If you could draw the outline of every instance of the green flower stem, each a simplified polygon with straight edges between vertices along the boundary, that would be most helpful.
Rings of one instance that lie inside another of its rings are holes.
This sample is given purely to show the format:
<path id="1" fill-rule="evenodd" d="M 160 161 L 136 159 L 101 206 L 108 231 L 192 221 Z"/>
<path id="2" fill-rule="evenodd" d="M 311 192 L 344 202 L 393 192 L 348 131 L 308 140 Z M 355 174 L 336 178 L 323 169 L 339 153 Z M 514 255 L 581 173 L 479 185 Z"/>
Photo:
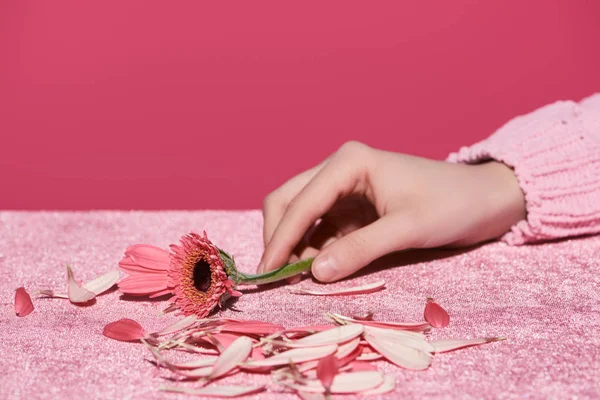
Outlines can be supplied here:
<path id="1" fill-rule="evenodd" d="M 249 275 L 238 272 L 238 285 L 257 285 L 270 283 L 286 279 L 302 273 L 311 269 L 314 258 L 310 258 L 308 259 L 302 260 L 295 263 L 285 265 L 275 270 L 260 274 Z"/>

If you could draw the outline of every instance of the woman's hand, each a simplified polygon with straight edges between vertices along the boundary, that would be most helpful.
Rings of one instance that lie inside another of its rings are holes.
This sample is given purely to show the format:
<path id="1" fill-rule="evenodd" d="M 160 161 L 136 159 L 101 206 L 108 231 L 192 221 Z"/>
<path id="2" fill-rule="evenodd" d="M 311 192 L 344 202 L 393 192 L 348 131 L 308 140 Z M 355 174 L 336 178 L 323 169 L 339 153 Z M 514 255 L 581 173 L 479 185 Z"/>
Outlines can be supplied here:
<path id="1" fill-rule="evenodd" d="M 377 150 L 357 142 L 348 142 L 319 165 L 298 175 L 267 196 L 264 202 L 264 236 L 265 250 L 257 272 L 264 272 L 275 269 L 290 261 L 316 256 L 311 271 L 319 281 L 331 282 L 348 276 L 380 257 L 392 252 L 410 248 L 426 248 L 446 246 L 466 246 L 496 238 L 509 230 L 512 225 L 525 218 L 525 201 L 514 173 L 504 164 L 493 162 L 476 165 L 455 164 Z"/>

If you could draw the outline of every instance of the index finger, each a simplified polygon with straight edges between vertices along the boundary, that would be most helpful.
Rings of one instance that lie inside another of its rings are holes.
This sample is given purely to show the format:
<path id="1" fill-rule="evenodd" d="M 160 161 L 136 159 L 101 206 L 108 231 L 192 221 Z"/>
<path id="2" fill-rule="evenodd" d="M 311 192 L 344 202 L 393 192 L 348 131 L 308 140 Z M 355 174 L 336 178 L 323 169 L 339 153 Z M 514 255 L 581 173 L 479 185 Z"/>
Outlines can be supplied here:
<path id="1" fill-rule="evenodd" d="M 348 151 L 344 151 L 332 158 L 297 195 L 289 204 L 264 251 L 261 263 L 261 270 L 265 272 L 275 269 L 285 264 L 293 250 L 310 227 L 334 205 L 339 198 L 357 192 L 364 192 L 366 187 L 367 165 L 367 157 L 359 157 L 356 151 L 352 152 L 355 157 L 349 157 Z"/>

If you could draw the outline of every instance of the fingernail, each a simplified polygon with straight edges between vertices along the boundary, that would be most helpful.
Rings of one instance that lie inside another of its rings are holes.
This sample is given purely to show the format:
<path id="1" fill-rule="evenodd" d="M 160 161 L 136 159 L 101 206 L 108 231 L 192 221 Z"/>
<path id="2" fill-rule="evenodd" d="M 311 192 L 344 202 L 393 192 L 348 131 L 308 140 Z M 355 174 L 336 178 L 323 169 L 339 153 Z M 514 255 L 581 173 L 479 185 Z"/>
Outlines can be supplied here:
<path id="1" fill-rule="evenodd" d="M 320 281 L 330 281 L 334 279 L 338 274 L 338 268 L 330 257 L 326 257 L 324 258 L 315 260 L 312 267 L 312 271 L 314 276 Z"/>

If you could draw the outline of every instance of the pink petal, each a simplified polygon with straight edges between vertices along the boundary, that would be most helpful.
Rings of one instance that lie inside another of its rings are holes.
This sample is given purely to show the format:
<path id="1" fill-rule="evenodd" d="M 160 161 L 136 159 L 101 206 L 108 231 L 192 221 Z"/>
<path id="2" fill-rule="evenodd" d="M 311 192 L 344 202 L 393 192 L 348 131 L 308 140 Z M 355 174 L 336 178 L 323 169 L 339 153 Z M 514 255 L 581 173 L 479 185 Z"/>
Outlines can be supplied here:
<path id="1" fill-rule="evenodd" d="M 421 332 L 429 330 L 432 327 L 427 323 L 413 323 L 391 322 L 379 321 L 365 320 L 361 320 L 349 317 L 334 313 L 328 314 L 335 319 L 341 320 L 347 322 L 355 323 L 359 323 L 366 326 L 370 326 L 383 328 L 403 330 L 410 331 Z"/>
<path id="2" fill-rule="evenodd" d="M 192 315 L 186 317 L 163 329 L 159 332 L 151 334 L 154 336 L 162 336 L 174 333 L 182 330 L 191 326 L 197 322 L 198 320 L 197 316 L 192 314 Z"/>
<path id="3" fill-rule="evenodd" d="M 135 321 L 130 319 L 122 319 L 117 321 L 110 323 L 104 327 L 103 335 L 110 338 L 123 341 L 130 341 L 142 339 L 146 337 L 145 331 L 141 325 Z"/>
<path id="4" fill-rule="evenodd" d="M 95 294 L 80 286 L 75 280 L 71 268 L 67 265 L 68 285 L 68 294 L 69 298 L 72 303 L 85 303 L 95 298 Z"/>
<path id="5" fill-rule="evenodd" d="M 211 357 L 212 358 L 203 358 L 190 361 L 179 364 L 171 364 L 173 368 L 180 369 L 195 369 L 212 366 L 214 363 L 216 359 Z"/>
<path id="6" fill-rule="evenodd" d="M 336 350 L 335 356 L 339 361 L 339 366 L 343 366 L 354 359 L 354 356 L 358 356 L 362 350 L 359 349 L 360 337 L 350 341 L 339 346 L 337 352 Z M 303 362 L 301 366 L 298 366 L 298 370 L 301 372 L 305 372 L 317 367 L 319 361 Z M 352 353 L 356 351 L 358 353 L 355 355 Z"/>
<path id="7" fill-rule="evenodd" d="M 226 398 L 242 396 L 252 394 L 264 390 L 264 385 L 256 385 L 254 386 L 221 386 L 205 387 L 198 389 L 183 387 L 161 387 L 160 390 L 174 392 L 176 392 L 194 395 L 216 397 L 226 397 Z"/>
<path id="8" fill-rule="evenodd" d="M 323 386 L 327 389 L 331 386 L 334 378 L 338 372 L 339 368 L 337 359 L 334 354 L 332 354 L 319 360 L 316 373 L 318 378 L 321 382 Z"/>
<path id="9" fill-rule="evenodd" d="M 325 396 L 321 393 L 316 393 L 300 391 L 296 391 L 297 395 L 303 400 L 326 400 Z"/>
<path id="10" fill-rule="evenodd" d="M 84 284 L 83 287 L 87 290 L 97 295 L 98 295 L 111 288 L 117 283 L 120 278 L 120 274 L 118 270 L 113 270 L 106 273 L 95 279 Z"/>
<path id="11" fill-rule="evenodd" d="M 263 360 L 252 360 L 247 362 L 242 366 L 251 368 L 258 367 L 267 367 L 287 365 L 291 362 L 294 363 L 300 363 L 320 359 L 336 352 L 337 350 L 337 345 L 327 345 L 325 346 L 294 349 L 282 352 L 270 357 L 266 358 Z"/>
<path id="12" fill-rule="evenodd" d="M 220 330 L 226 332 L 234 332 L 246 334 L 263 335 L 268 335 L 279 332 L 285 331 L 284 327 L 280 325 L 265 322 L 257 321 L 243 321 L 241 322 L 231 322 L 221 325 Z"/>
<path id="13" fill-rule="evenodd" d="M 362 392 L 379 386 L 385 381 L 382 373 L 378 371 L 359 371 L 355 372 L 341 373 L 335 376 L 330 388 L 330 392 L 334 394 L 353 394 Z M 305 384 L 289 384 L 288 386 L 296 390 L 300 391 L 322 393 L 326 391 L 320 381 L 309 381 Z"/>
<path id="14" fill-rule="evenodd" d="M 357 357 L 357 360 L 360 361 L 374 361 L 383 358 L 383 356 L 376 352 L 371 352 L 373 353 L 363 353 Z"/>
<path id="15" fill-rule="evenodd" d="M 121 292 L 125 294 L 138 295 L 146 295 L 167 290 L 168 288 L 168 274 L 152 274 L 131 275 L 123 279 L 118 283 L 118 287 Z"/>
<path id="16" fill-rule="evenodd" d="M 330 329 L 332 328 L 332 325 L 327 325 L 321 324 L 323 325 L 317 325 L 307 326 L 292 328 L 286 330 L 281 333 L 290 336 L 288 337 L 292 337 L 304 336 Z"/>
<path id="17" fill-rule="evenodd" d="M 37 293 L 38 294 L 42 296 L 54 298 L 58 298 L 67 299 L 69 298 L 67 294 L 54 292 L 53 290 L 43 289 L 45 290 L 38 290 Z"/>
<path id="18" fill-rule="evenodd" d="M 368 341 L 367 335 L 376 336 L 389 341 L 400 343 L 409 347 L 411 347 L 426 353 L 433 353 L 434 349 L 432 345 L 425 340 L 425 335 L 415 332 L 369 327 L 365 327 L 365 337 Z"/>
<path id="19" fill-rule="evenodd" d="M 136 263 L 150 269 L 161 270 L 165 271 L 169 269 L 170 263 L 170 252 L 152 245 L 140 244 L 129 246 L 125 251 L 125 255 L 130 257 L 131 260 Z"/>
<path id="20" fill-rule="evenodd" d="M 377 371 L 377 367 L 373 364 L 368 362 L 359 361 L 357 360 L 351 364 L 351 370 L 354 371 Z"/>
<path id="21" fill-rule="evenodd" d="M 445 327 L 449 324 L 450 318 L 447 312 L 437 303 L 432 299 L 428 297 L 427 303 L 425 307 L 424 314 L 425 320 L 432 326 L 436 328 L 441 328 Z"/>
<path id="22" fill-rule="evenodd" d="M 481 338 L 468 340 L 454 339 L 450 339 L 438 340 L 430 342 L 434 349 L 436 353 L 440 353 L 447 352 L 467 347 L 505 340 L 507 338 L 503 336 L 501 337 Z"/>
<path id="23" fill-rule="evenodd" d="M 210 378 L 214 379 L 224 375 L 246 360 L 251 353 L 253 344 L 251 339 L 242 335 L 228 347 L 219 357 L 214 364 L 212 373 L 210 374 Z"/>
<path id="24" fill-rule="evenodd" d="M 316 346 L 328 344 L 334 344 L 343 343 L 353 339 L 361 335 L 364 329 L 362 325 L 358 324 L 349 324 L 332 328 L 297 340 L 293 342 L 294 345 L 311 346 Z"/>
<path id="25" fill-rule="evenodd" d="M 338 290 L 329 291 L 325 292 L 306 289 L 296 288 L 289 288 L 288 290 L 294 293 L 301 294 L 305 294 L 319 296 L 351 295 L 371 293 L 381 289 L 386 286 L 384 280 L 374 282 L 359 286 L 338 289 Z"/>
<path id="26" fill-rule="evenodd" d="M 391 375 L 384 375 L 384 382 L 379 386 L 373 389 L 368 390 L 361 393 L 361 394 L 366 396 L 383 394 L 388 393 L 394 390 L 396 385 L 396 380 L 395 376 Z"/>
<path id="27" fill-rule="evenodd" d="M 19 287 L 21 288 L 16 289 L 15 296 L 15 311 L 16 315 L 20 317 L 24 317 L 30 314 L 35 309 L 30 296 L 24 287 Z"/>
<path id="28" fill-rule="evenodd" d="M 363 316 L 354 316 L 352 317 L 356 320 L 363 321 L 373 321 L 374 313 L 371 312 Z"/>
<path id="29" fill-rule="evenodd" d="M 411 342 L 417 340 L 412 338 L 410 342 L 408 338 L 392 337 L 374 332 L 365 332 L 365 339 L 368 341 L 369 345 L 379 352 L 383 356 L 391 362 L 401 367 L 416 370 L 423 370 L 429 367 L 433 359 L 432 354 L 417 348 L 416 343 Z M 421 339 L 426 345 L 425 340 Z M 420 347 L 426 347 L 425 345 Z"/>

